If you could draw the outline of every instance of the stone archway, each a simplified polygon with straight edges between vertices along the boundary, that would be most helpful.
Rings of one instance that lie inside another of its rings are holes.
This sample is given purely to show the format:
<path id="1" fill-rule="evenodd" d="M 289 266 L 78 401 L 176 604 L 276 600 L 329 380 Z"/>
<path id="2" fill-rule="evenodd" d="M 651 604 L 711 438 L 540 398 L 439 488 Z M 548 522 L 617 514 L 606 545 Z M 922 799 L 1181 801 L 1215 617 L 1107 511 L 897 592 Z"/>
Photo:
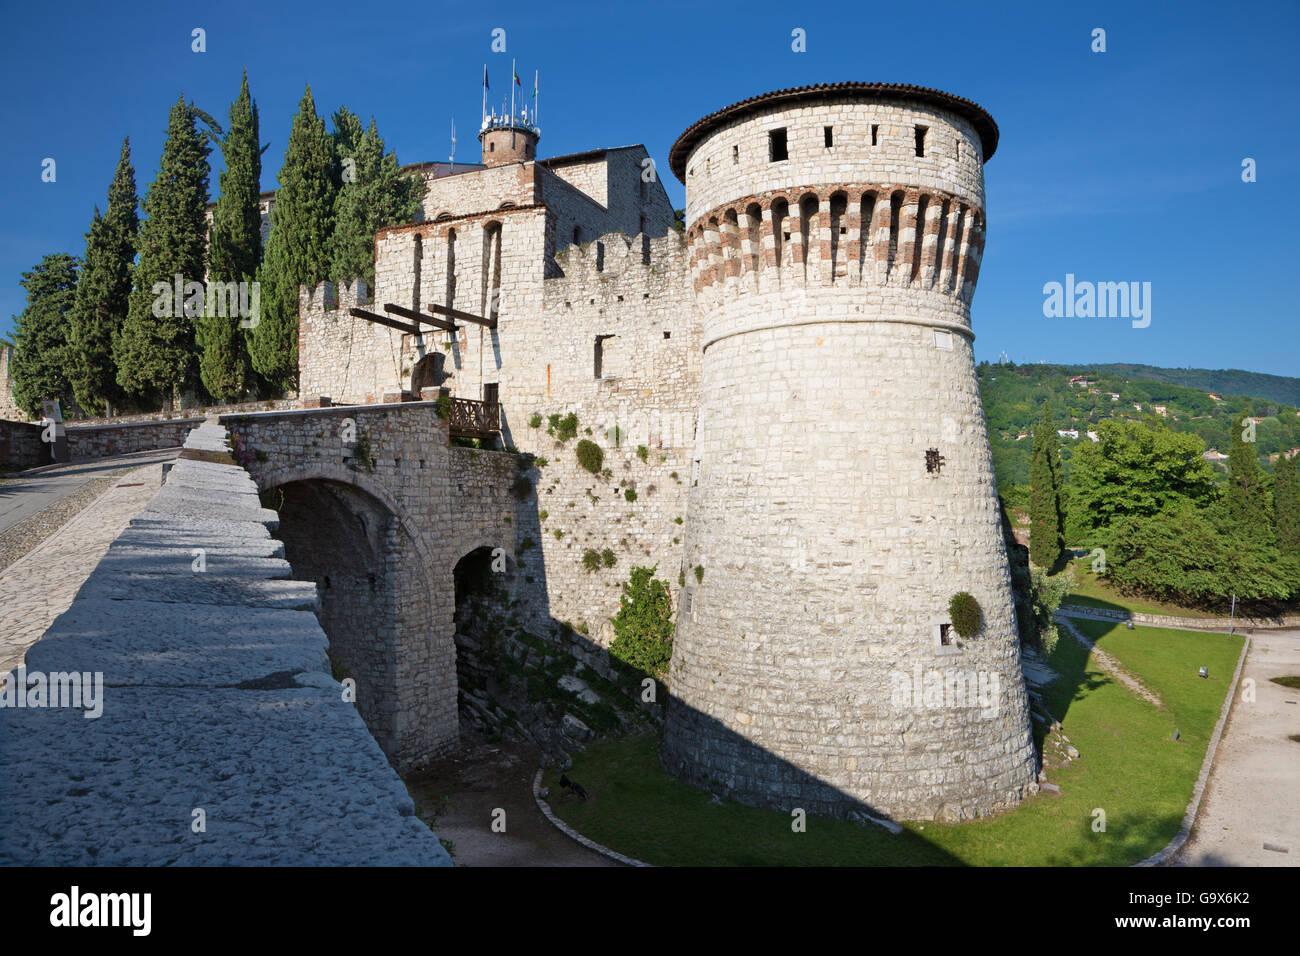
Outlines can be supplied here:
<path id="1" fill-rule="evenodd" d="M 441 351 L 437 351 L 427 354 L 417 362 L 412 371 L 410 390 L 412 397 L 418 399 L 423 388 L 440 388 L 448 377 L 445 368 L 446 354 Z"/>
<path id="2" fill-rule="evenodd" d="M 281 514 L 278 532 L 296 578 L 315 581 L 320 599 L 318 618 L 330 641 L 330 654 L 336 678 L 356 681 L 357 708 L 381 748 L 400 771 L 419 764 L 457 745 L 455 647 L 441 609 L 420 544 L 393 506 L 353 482 L 302 477 L 264 488 L 263 501 Z"/>

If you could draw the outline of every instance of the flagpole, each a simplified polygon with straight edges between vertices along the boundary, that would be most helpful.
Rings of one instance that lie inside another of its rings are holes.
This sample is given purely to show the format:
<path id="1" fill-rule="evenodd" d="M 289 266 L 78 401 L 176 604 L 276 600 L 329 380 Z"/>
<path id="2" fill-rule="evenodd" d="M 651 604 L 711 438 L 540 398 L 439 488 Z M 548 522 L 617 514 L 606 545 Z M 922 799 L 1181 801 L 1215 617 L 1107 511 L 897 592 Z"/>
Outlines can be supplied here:
<path id="1" fill-rule="evenodd" d="M 487 74 L 486 63 L 484 66 L 483 102 L 481 112 L 481 127 L 482 129 L 482 124 L 486 119 L 486 103 L 487 81 Z"/>
<path id="2" fill-rule="evenodd" d="M 514 124 L 514 94 L 516 70 L 515 67 L 515 60 L 512 58 L 512 80 L 510 86 L 511 90 L 510 109 L 510 122 Z"/>

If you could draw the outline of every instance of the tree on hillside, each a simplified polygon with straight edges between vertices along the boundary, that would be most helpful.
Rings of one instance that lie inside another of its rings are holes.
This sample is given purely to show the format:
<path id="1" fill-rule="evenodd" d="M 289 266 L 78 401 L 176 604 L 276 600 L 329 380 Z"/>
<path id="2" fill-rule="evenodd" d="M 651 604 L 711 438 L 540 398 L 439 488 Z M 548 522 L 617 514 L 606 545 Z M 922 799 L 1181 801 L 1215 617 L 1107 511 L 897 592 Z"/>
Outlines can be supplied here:
<path id="1" fill-rule="evenodd" d="M 401 172 L 395 153 L 386 153 L 372 116 L 368 127 L 358 135 L 359 120 L 345 108 L 335 115 L 335 138 L 340 168 L 340 187 L 335 206 L 335 228 L 332 245 L 331 274 L 336 280 L 349 281 L 361 276 L 372 289 L 374 282 L 374 236 L 380 228 L 414 221 L 419 214 L 423 184 L 419 177 Z"/>
<path id="2" fill-rule="evenodd" d="M 1246 535 L 1271 538 L 1271 530 L 1264 487 L 1265 477 L 1259 466 L 1255 443 L 1244 441 L 1245 419 L 1239 419 L 1232 432 L 1228 464 L 1229 476 L 1226 496 L 1228 511 L 1240 532 Z"/>
<path id="3" fill-rule="evenodd" d="M 138 240 L 139 258 L 126 319 L 114 344 L 118 383 L 130 394 L 163 400 L 170 410 L 184 383 L 197 385 L 195 330 L 196 309 L 186 303 L 177 311 L 171 292 L 177 274 L 183 283 L 203 281 L 210 149 L 196 125 L 197 114 L 182 96 L 170 111 L 168 134 L 156 177 L 142 205 L 147 217 L 141 225 Z"/>
<path id="4" fill-rule="evenodd" d="M 1059 449 L 1059 438 L 1055 430 L 1049 405 L 1044 401 L 1042 418 L 1033 433 L 1033 454 L 1030 473 L 1030 557 L 1034 564 L 1049 571 L 1057 566 L 1064 551 L 1061 465 Z"/>
<path id="5" fill-rule="evenodd" d="M 1283 555 L 1300 557 L 1300 485 L 1297 481 L 1296 461 L 1283 455 L 1278 461 L 1274 475 L 1274 522 L 1276 546 Z"/>
<path id="6" fill-rule="evenodd" d="M 15 349 L 10 369 L 15 402 L 34 419 L 40 419 L 42 400 L 60 399 L 65 411 L 70 405 L 74 390 L 65 373 L 68 352 L 67 333 L 68 316 L 74 305 L 77 276 L 77 261 L 66 253 L 48 254 L 30 271 L 24 272 L 21 283 L 27 292 L 27 306 L 15 319 L 14 342 Z"/>
<path id="7" fill-rule="evenodd" d="M 220 195 L 215 205 L 209 241 L 209 282 L 253 283 L 262 257 L 260 195 L 261 151 L 259 143 L 259 113 L 250 93 L 245 70 L 238 96 L 229 110 L 230 126 L 221 144 L 225 168 L 219 179 Z M 213 397 L 223 401 L 239 400 L 249 382 L 251 366 L 245 334 L 240 317 L 213 315 L 198 320 L 197 337 L 201 351 L 199 365 L 203 385 Z"/>
<path id="8" fill-rule="evenodd" d="M 1081 442 L 1074 455 L 1070 483 L 1070 523 L 1086 536 L 1095 536 L 1123 517 L 1154 515 L 1172 501 L 1185 500 L 1204 505 L 1218 498 L 1212 467 L 1202 458 L 1204 443 L 1194 435 L 1176 433 L 1154 424 L 1108 420 L 1098 424 L 1099 443 Z"/>
<path id="9" fill-rule="evenodd" d="M 281 170 L 264 261 L 260 270 L 262 316 L 252 333 L 250 347 L 253 368 L 280 390 L 296 387 L 298 367 L 298 297 L 300 285 L 313 286 L 328 277 L 337 187 L 333 143 L 316 111 L 309 85 L 302 99 L 292 127 Z"/>
<path id="10" fill-rule="evenodd" d="M 109 188 L 107 211 L 102 217 L 96 207 L 90 230 L 86 236 L 86 248 L 68 328 L 70 346 L 68 372 L 78 404 L 92 415 L 108 415 L 124 396 L 118 383 L 113 351 L 113 338 L 119 335 L 128 311 L 139 222 L 137 194 L 128 138 L 124 141 L 112 183 Z"/>

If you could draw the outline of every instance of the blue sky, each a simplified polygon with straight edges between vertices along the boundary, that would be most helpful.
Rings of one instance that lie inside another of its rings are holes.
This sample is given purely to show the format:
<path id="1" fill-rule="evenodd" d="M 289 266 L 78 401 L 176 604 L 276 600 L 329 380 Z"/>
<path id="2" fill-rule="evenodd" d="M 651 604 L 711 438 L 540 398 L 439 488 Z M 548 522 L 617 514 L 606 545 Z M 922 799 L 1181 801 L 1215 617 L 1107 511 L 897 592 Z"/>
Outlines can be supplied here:
<path id="1" fill-rule="evenodd" d="M 0 161 L 0 334 L 8 334 L 25 301 L 19 275 L 51 251 L 80 255 L 94 204 L 103 204 L 123 136 L 130 135 L 140 193 L 153 180 L 170 106 L 181 93 L 224 122 L 246 65 L 267 143 L 262 188 L 274 188 L 293 113 L 307 82 L 323 115 L 344 104 L 376 123 L 402 162 L 447 159 L 452 116 L 458 131 L 457 159 L 476 160 L 482 66 L 487 61 L 496 97 L 507 90 L 512 57 L 527 88 L 541 70 L 543 156 L 640 142 L 655 156 L 674 205 L 683 206 L 684 190 L 668 170 L 667 152 L 677 135 L 699 116 L 748 96 L 782 87 L 845 79 L 904 82 L 944 89 L 980 102 L 1001 125 L 1001 143 L 986 169 L 989 233 L 973 314 L 978 359 L 1058 362 L 1121 361 L 1300 374 L 1300 310 L 1286 284 L 1296 272 L 1296 215 L 1291 185 L 1297 182 L 1300 4 L 1279 2 L 1233 7 L 1205 3 L 991 4 L 924 2 L 896 14 L 897 4 L 679 3 L 364 4 L 331 0 L 269 4 L 231 0 L 221 3 L 41 3 L 9 6 L 0 43 L 6 94 L 0 112 L 8 139 Z M 1138 330 L 1126 319 L 1045 318 L 1043 285 L 1069 273 L 1081 280 L 1151 282 L 1151 324 Z M 1257 182 L 1242 183 L 1240 164 L 1248 156 L 1257 162 Z M 490 53 L 491 30 L 505 28 L 507 53 Z M 206 30 L 207 53 L 191 53 L 191 29 Z M 45 156 L 57 160 L 57 182 L 40 181 Z M 1106 29 L 1106 53 L 1091 52 L 1091 31 Z M 807 53 L 791 51 L 793 29 L 807 31 Z"/>

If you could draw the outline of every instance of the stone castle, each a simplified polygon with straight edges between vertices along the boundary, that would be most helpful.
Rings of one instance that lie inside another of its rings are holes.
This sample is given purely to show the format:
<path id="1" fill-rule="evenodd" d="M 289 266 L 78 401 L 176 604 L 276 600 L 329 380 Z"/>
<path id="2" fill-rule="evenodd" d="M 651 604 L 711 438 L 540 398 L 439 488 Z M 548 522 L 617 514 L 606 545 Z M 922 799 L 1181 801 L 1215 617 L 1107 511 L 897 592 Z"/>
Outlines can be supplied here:
<path id="1" fill-rule="evenodd" d="M 997 147 L 997 125 L 978 104 L 944 92 L 898 84 L 838 83 L 775 91 L 734 104 L 693 123 L 672 147 L 669 165 L 688 190 L 684 233 L 645 148 L 631 145 L 538 159 L 539 128 L 522 116 L 484 118 L 481 162 L 426 173 L 421 221 L 380 230 L 375 240 L 375 286 L 326 284 L 300 292 L 299 393 L 305 406 L 419 401 L 436 393 L 500 403 L 503 443 L 548 459 L 536 482 L 536 536 L 520 544 L 515 598 L 526 615 L 588 627 L 613 615 L 630 564 L 657 565 L 679 607 L 663 760 L 680 777 L 748 803 L 850 816 L 862 812 L 923 819 L 966 819 L 1014 805 L 1035 787 L 1035 759 L 988 441 L 974 370 L 970 308 L 985 238 L 983 164 Z M 494 321 L 414 334 L 353 317 L 349 309 L 395 307 L 423 314 L 432 303 Z M 605 452 L 605 481 L 580 469 L 572 450 L 547 435 L 546 419 L 569 412 Z M 975 596 L 984 614 L 979 633 L 962 639 L 948 621 L 949 599 L 962 590 Z M 591 573 L 580 558 L 607 545 L 621 555 L 616 572 Z M 945 699 L 944 690 L 964 681 L 988 690 L 975 707 Z M 608 644 L 610 628 L 596 624 L 592 639 Z M 899 697 L 900 674 L 917 693 Z"/>

